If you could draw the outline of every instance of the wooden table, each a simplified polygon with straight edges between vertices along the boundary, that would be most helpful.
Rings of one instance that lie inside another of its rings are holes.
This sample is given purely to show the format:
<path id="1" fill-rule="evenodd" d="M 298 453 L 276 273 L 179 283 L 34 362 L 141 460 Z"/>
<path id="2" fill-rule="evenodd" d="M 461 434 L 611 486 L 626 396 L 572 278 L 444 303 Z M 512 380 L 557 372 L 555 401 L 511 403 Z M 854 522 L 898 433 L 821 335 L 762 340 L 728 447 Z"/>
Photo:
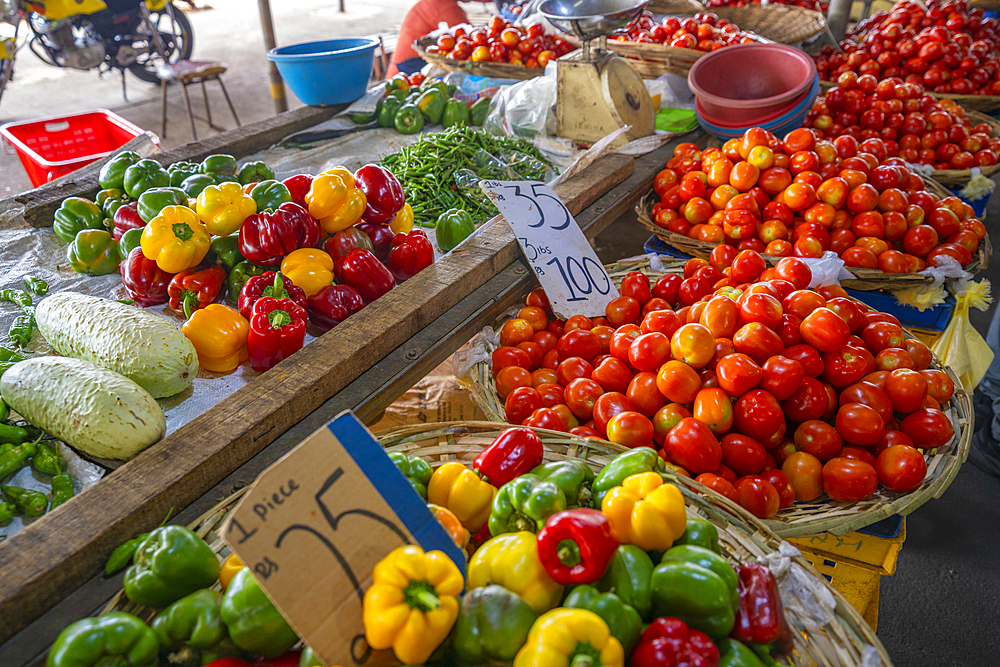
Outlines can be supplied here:
<path id="1" fill-rule="evenodd" d="M 105 580 L 100 573 L 107 555 L 124 540 L 158 525 L 169 510 L 176 510 L 172 522 L 187 523 L 244 484 L 343 409 L 352 409 L 368 423 L 423 376 L 537 285 L 507 224 L 503 220 L 479 232 L 466 244 L 383 297 L 143 453 L 53 513 L 0 544 L 0 642 L 0 665 L 33 665 L 65 625 L 98 610 L 120 586 L 120 575 Z M 637 159 L 608 154 L 555 189 L 590 239 L 633 206 L 673 151 L 670 145 Z M 336 109 L 303 108 L 157 156 L 163 164 L 224 151 L 242 158 L 333 115 Z M 63 197 L 97 192 L 96 177 L 88 176 L 26 193 L 0 203 L 0 212 L 25 208 L 17 217 L 33 227 L 47 226 Z"/>

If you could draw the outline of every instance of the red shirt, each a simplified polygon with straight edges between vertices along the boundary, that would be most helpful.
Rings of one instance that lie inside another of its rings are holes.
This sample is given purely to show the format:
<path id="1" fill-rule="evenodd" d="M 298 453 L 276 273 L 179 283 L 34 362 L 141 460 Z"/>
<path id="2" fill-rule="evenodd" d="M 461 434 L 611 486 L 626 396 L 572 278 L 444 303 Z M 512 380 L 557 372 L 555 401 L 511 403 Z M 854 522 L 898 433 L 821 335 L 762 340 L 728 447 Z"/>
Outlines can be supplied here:
<path id="1" fill-rule="evenodd" d="M 412 47 L 413 42 L 437 29 L 440 22 L 445 22 L 449 26 L 468 22 L 467 14 L 458 4 L 457 0 L 419 0 L 405 15 L 399 34 L 397 44 L 391 60 L 393 65 L 397 64 L 418 56 L 417 52 Z M 391 65 L 389 72 L 390 77 L 397 69 Z"/>

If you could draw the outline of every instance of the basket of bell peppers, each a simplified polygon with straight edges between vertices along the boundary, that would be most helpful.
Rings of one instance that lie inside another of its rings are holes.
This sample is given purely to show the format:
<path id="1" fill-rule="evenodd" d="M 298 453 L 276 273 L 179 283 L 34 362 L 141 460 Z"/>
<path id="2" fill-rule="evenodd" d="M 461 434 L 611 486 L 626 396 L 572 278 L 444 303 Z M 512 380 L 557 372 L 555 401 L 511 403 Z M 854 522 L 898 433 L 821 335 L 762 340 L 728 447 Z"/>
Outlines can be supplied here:
<path id="1" fill-rule="evenodd" d="M 414 84 L 406 75 L 398 74 L 387 82 L 384 97 L 380 99 L 374 112 L 366 114 L 354 114 L 351 119 L 358 124 L 374 123 L 382 127 L 395 129 L 402 134 L 417 134 L 427 126 L 439 125 L 448 128 L 458 125 L 482 126 L 485 122 L 490 106 L 490 97 L 483 97 L 467 102 L 454 96 L 458 90 L 437 77 L 425 78 Z"/>

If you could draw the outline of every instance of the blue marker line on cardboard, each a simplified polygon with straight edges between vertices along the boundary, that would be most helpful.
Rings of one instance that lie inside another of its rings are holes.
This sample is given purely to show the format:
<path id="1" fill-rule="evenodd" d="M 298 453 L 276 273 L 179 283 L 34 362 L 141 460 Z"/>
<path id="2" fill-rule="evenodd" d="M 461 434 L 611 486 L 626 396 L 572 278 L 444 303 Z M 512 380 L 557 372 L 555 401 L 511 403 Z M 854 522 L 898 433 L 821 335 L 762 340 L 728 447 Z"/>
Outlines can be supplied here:
<path id="1" fill-rule="evenodd" d="M 353 413 L 348 412 L 335 418 L 326 426 L 342 444 L 348 453 L 425 551 L 440 550 L 449 556 L 458 566 L 464 577 L 466 572 L 465 552 L 457 546 L 440 523 L 432 515 L 423 500 L 377 441 Z"/>

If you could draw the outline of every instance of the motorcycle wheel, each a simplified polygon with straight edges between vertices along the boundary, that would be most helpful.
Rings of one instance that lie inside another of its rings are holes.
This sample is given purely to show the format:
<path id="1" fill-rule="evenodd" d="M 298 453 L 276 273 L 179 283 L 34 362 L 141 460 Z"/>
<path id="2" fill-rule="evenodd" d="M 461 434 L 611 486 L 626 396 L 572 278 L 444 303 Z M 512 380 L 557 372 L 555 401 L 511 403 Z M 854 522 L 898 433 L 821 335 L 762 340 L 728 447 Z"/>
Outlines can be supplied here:
<path id="1" fill-rule="evenodd" d="M 168 62 L 172 63 L 190 58 L 193 51 L 194 36 L 192 27 L 188 19 L 180 9 L 172 6 L 172 12 L 163 11 L 150 13 L 150 21 L 155 27 L 163 42 Z M 152 45 L 149 38 L 141 40 L 145 44 L 136 62 L 128 67 L 129 71 L 138 78 L 149 83 L 159 83 L 155 70 L 163 64 L 163 60 Z"/>

